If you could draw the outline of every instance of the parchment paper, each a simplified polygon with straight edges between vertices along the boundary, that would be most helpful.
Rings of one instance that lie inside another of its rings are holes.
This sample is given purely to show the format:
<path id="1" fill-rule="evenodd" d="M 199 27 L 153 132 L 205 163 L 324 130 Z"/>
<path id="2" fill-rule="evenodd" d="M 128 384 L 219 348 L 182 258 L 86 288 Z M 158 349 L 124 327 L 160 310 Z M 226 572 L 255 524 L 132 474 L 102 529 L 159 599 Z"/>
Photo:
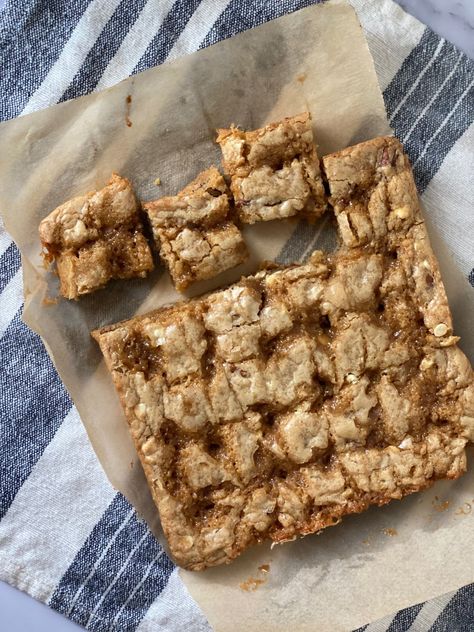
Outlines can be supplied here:
<path id="1" fill-rule="evenodd" d="M 142 200 L 176 192 L 202 169 L 220 160 L 218 148 L 213 144 L 215 128 L 235 123 L 249 128 L 309 109 L 312 113 L 321 155 L 390 131 L 370 55 L 354 11 L 344 0 L 336 0 L 289 15 L 202 51 L 131 78 L 104 92 L 79 99 L 0 125 L 0 207 L 6 226 L 22 252 L 25 295 L 24 321 L 40 335 L 76 405 L 98 457 L 111 483 L 130 500 L 163 543 L 157 515 L 136 457 L 116 395 L 95 343 L 89 338 L 89 330 L 143 312 L 178 298 L 161 266 L 145 280 L 111 283 L 107 288 L 77 302 L 60 301 L 46 305 L 43 299 L 57 295 L 57 280 L 42 267 L 37 232 L 39 221 L 51 210 L 72 196 L 103 186 L 113 170 L 131 179 Z M 341 527 L 272 549 L 267 544 L 252 549 L 231 565 L 197 574 L 182 572 L 182 578 L 216 630 L 304 630 L 333 631 L 350 629 L 382 615 L 474 580 L 474 570 L 469 552 L 474 548 L 473 520 L 468 508 L 474 497 L 472 468 L 468 475 L 455 483 L 439 483 L 433 491 L 345 520 Z M 305 255 L 299 244 L 305 239 L 310 250 L 319 229 L 288 221 L 266 223 L 246 228 L 245 235 L 252 254 L 250 262 L 192 290 L 194 295 L 255 270 L 259 260 Z M 473 356 L 474 342 L 467 315 L 473 313 L 472 294 L 434 234 L 458 329 L 464 337 L 464 349 Z M 281 253 L 283 245 L 294 231 L 294 248 Z M 327 232 L 321 229 L 317 243 L 328 243 Z M 163 184 L 158 188 L 153 183 L 158 176 Z"/>

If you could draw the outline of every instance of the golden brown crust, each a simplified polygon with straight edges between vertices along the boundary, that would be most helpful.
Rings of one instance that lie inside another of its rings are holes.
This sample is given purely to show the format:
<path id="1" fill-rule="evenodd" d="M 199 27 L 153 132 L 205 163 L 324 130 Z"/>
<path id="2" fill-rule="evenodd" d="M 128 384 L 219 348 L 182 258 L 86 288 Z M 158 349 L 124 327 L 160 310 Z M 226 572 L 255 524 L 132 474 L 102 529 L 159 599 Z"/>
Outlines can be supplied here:
<path id="1" fill-rule="evenodd" d="M 222 176 L 214 166 L 196 176 L 194 180 L 175 196 L 164 197 L 144 204 L 162 258 L 168 267 L 174 283 L 178 290 L 183 290 L 194 282 L 210 278 L 241 263 L 247 258 L 248 254 L 241 232 L 231 219 L 230 214 L 229 191 Z"/>
<path id="2" fill-rule="evenodd" d="M 144 277 L 153 267 L 152 255 L 147 242 L 143 234 L 138 205 L 129 181 L 113 173 L 110 182 L 102 189 L 74 198 L 60 206 L 40 222 L 39 233 L 47 262 L 55 259 L 60 280 L 60 291 L 65 298 L 73 299 L 101 288 L 111 279 L 122 278 Z"/>
<path id="3" fill-rule="evenodd" d="M 345 515 L 424 489 L 440 478 L 457 478 L 466 470 L 465 444 L 474 438 L 474 384 L 472 368 L 456 342 L 437 264 L 432 254 L 416 198 L 406 198 L 415 219 L 412 224 L 389 223 L 398 197 L 379 208 L 379 221 L 388 228 L 385 235 L 360 244 L 344 244 L 331 256 L 316 251 L 306 264 L 264 270 L 228 288 L 93 332 L 115 383 L 174 557 L 182 566 L 195 570 L 231 561 L 248 546 L 265 538 L 280 542 L 333 525 Z M 386 147 L 401 149 L 393 139 L 377 139 L 330 157 L 328 175 L 338 213 L 351 208 L 352 196 L 356 194 L 361 213 L 369 214 L 377 155 Z M 357 175 L 345 177 L 347 162 L 352 155 L 371 165 L 363 207 L 360 189 L 351 188 Z M 417 275 L 425 260 L 429 261 L 431 281 Z M 388 190 L 399 175 L 396 169 L 384 177 Z M 397 155 L 410 191 L 405 158 Z M 337 199 L 339 182 L 350 183 Z"/>
<path id="4" fill-rule="evenodd" d="M 217 142 L 222 147 L 224 171 L 231 178 L 231 188 L 240 220 L 246 224 L 299 215 L 314 219 L 320 216 L 326 208 L 326 201 L 316 148 L 314 143 L 310 114 L 306 113 L 287 118 L 254 131 L 243 131 L 235 127 L 218 130 Z"/>

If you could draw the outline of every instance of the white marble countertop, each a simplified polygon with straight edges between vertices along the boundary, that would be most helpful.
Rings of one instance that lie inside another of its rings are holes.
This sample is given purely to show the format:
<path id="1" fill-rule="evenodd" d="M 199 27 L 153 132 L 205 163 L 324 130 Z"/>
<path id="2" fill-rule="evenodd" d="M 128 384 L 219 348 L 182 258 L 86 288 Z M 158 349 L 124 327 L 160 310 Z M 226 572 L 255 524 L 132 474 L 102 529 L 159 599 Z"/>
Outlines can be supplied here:
<path id="1" fill-rule="evenodd" d="M 422 22 L 466 52 L 470 57 L 474 59 L 474 0 L 394 0 L 408 12 L 415 16 Z M 3 614 L 4 619 L 2 623 L 9 632 L 29 632 L 34 629 L 37 631 L 60 632 L 79 630 L 77 626 L 20 592 L 0 582 L 0 610 Z M 0 0 L 0 11 L 3 7 L 5 0 Z"/>
<path id="2" fill-rule="evenodd" d="M 440 35 L 450 41 L 474 59 L 474 0 L 394 0 L 408 12 L 430 27 Z"/>

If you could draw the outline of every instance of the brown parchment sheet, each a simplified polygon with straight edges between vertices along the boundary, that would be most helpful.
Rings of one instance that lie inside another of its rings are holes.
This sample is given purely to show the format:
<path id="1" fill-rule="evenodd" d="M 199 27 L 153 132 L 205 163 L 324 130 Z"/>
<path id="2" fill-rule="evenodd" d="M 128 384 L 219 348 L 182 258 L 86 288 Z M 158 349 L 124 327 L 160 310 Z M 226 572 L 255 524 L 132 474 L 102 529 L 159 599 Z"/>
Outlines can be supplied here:
<path id="1" fill-rule="evenodd" d="M 390 131 L 370 54 L 354 11 L 345 0 L 331 0 L 284 17 L 192 55 L 139 74 L 106 91 L 71 101 L 0 125 L 0 210 L 7 228 L 22 252 L 25 298 L 24 321 L 41 336 L 79 412 L 96 453 L 112 485 L 128 498 L 165 546 L 157 517 L 116 396 L 98 349 L 88 334 L 92 329 L 141 313 L 178 299 L 168 275 L 160 264 L 147 279 L 111 282 L 107 288 L 74 302 L 43 303 L 45 298 L 58 296 L 58 280 L 42 267 L 37 230 L 41 218 L 72 196 L 103 186 L 113 170 L 131 179 L 140 198 L 146 200 L 177 192 L 201 170 L 221 161 L 214 130 L 235 123 L 249 129 L 309 109 L 321 155 Z M 265 630 L 332 631 L 349 630 L 385 614 L 474 580 L 474 566 L 469 552 L 474 549 L 474 524 L 470 508 L 474 499 L 473 468 L 460 481 L 438 483 L 434 489 L 359 516 L 348 517 L 337 528 L 271 549 L 269 543 L 253 548 L 229 566 L 198 573 L 181 572 L 182 579 L 216 631 Z M 260 261 L 278 258 L 286 241 L 293 236 L 287 256 L 303 256 L 302 243 L 328 243 L 324 228 L 316 229 L 290 220 L 264 223 L 244 228 L 252 258 L 246 263 L 192 289 L 194 295 L 238 279 L 243 274 L 255 271 Z M 463 350 L 473 358 L 474 337 L 468 322 L 474 308 L 472 294 L 432 228 L 434 248 L 440 260 Z"/>

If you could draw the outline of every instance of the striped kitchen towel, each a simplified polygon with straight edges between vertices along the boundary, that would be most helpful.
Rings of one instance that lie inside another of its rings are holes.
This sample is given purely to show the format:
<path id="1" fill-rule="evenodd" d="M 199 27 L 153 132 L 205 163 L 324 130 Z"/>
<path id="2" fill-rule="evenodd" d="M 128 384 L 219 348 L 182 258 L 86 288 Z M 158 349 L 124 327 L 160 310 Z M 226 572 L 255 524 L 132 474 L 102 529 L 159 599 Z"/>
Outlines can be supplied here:
<path id="1" fill-rule="evenodd" d="M 77 413 L 59 379 L 39 338 L 21 323 L 22 297 L 20 258 L 16 248 L 0 224 L 0 578 L 38 598 L 91 631 L 131 630 L 208 631 L 210 626 L 185 589 L 171 561 L 125 499 L 111 488 L 93 453 Z M 205 46 L 276 17 L 311 4 L 312 0 L 61 0 L 8 0 L 0 15 L 0 119 L 4 120 L 109 86 L 134 73 Z M 408 150 L 425 207 L 442 234 L 459 268 L 474 286 L 473 241 L 474 229 L 472 167 L 474 140 L 474 61 L 402 11 L 389 0 L 352 0 L 367 35 L 392 126 Z M 367 632 L 474 630 L 474 584 L 425 603 L 414 606 L 364 627 Z"/>

